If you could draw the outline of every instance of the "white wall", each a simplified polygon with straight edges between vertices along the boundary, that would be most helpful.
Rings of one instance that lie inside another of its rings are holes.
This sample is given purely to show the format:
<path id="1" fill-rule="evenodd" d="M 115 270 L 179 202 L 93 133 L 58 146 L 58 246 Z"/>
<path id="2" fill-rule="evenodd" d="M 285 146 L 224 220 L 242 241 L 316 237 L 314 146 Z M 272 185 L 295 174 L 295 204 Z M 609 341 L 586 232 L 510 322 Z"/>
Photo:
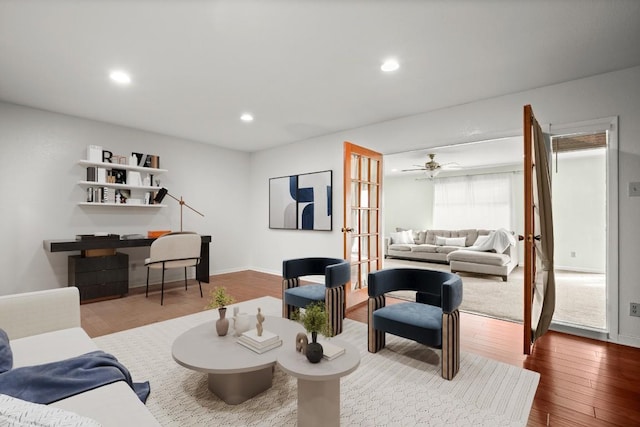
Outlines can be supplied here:
<path id="1" fill-rule="evenodd" d="M 76 183 L 86 177 L 85 169 L 77 161 L 86 158 L 86 147 L 91 144 L 100 145 L 116 154 L 129 154 L 133 151 L 159 154 L 162 168 L 169 170 L 160 176 L 161 182 L 173 195 L 181 196 L 196 209 L 205 214 L 203 218 L 184 208 L 184 229 L 212 235 L 210 267 L 212 273 L 249 269 L 250 254 L 246 247 L 247 241 L 237 237 L 249 222 L 248 203 L 249 154 L 208 145 L 79 118 L 4 103 L 0 103 L 0 180 L 3 196 L 0 205 L 0 272 L 0 294 L 6 294 L 67 286 L 67 256 L 74 253 L 49 253 L 43 249 L 43 239 L 73 239 L 78 234 L 100 231 L 122 234 L 146 234 L 148 230 L 161 229 L 179 230 L 179 204 L 168 197 L 164 200 L 165 208 L 80 207 L 76 204 L 86 198 L 85 190 Z M 149 248 L 133 248 L 123 251 L 130 255 L 130 286 L 144 285 L 147 270 L 142 266 Z M 178 279 L 181 273 L 176 270 L 172 273 Z"/>
<path id="2" fill-rule="evenodd" d="M 383 184 L 384 216 L 383 218 L 384 222 L 385 236 L 389 236 L 389 233 L 394 232 L 397 227 L 414 230 L 423 230 L 432 228 L 434 183 L 430 180 L 416 180 L 415 176 L 397 176 L 393 177 L 385 177 Z"/>
<path id="3" fill-rule="evenodd" d="M 329 169 L 334 169 L 334 198 L 335 212 L 339 213 L 342 206 L 342 145 L 345 140 L 388 154 L 456 143 L 481 140 L 521 134 L 523 109 L 524 104 L 531 104 L 539 121 L 544 124 L 560 124 L 614 116 L 619 116 L 619 248 L 619 309 L 618 328 L 612 332 L 614 340 L 640 345 L 640 318 L 629 316 L 629 302 L 640 302 L 640 263 L 636 260 L 640 249 L 640 198 L 628 198 L 626 189 L 629 181 L 640 181 L 640 66 L 629 69 L 467 104 L 333 134 L 270 150 L 253 153 L 251 160 L 251 186 L 254 192 L 252 209 L 254 217 L 252 234 L 257 240 L 253 248 L 252 263 L 255 269 L 276 272 L 281 271 L 281 261 L 287 257 L 311 254 L 340 256 L 342 252 L 341 217 L 334 218 L 334 232 L 328 233 L 269 230 L 267 222 L 268 204 L 267 186 L 268 178 L 293 173 Z"/>

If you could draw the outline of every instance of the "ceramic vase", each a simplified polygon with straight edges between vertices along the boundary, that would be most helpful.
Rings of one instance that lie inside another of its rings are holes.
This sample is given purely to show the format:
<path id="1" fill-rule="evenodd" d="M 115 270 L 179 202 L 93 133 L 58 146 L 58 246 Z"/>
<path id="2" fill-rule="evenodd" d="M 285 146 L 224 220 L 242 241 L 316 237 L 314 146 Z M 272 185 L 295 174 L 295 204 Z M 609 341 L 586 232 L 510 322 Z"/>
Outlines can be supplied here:
<path id="1" fill-rule="evenodd" d="M 323 356 L 323 349 L 321 344 L 317 342 L 317 332 L 312 332 L 312 342 L 307 345 L 305 354 L 308 360 L 312 363 L 316 363 L 320 362 Z"/>
<path id="2" fill-rule="evenodd" d="M 251 325 L 250 316 L 246 313 L 238 313 L 234 318 L 234 328 L 236 336 L 240 336 L 243 333 L 249 330 Z"/>
<path id="3" fill-rule="evenodd" d="M 218 309 L 220 317 L 216 322 L 216 330 L 218 335 L 220 336 L 224 336 L 227 334 L 229 327 L 229 320 L 225 317 L 226 315 L 226 307 L 223 307 Z"/>

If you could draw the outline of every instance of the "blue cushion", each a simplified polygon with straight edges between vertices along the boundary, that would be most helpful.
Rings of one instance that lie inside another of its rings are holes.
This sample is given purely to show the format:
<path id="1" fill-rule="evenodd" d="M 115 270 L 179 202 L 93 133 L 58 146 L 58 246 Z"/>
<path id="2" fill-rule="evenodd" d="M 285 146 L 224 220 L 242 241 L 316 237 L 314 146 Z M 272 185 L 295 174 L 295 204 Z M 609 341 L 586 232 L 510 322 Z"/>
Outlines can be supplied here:
<path id="1" fill-rule="evenodd" d="M 8 336 L 4 330 L 0 329 L 0 373 L 2 373 L 11 370 L 13 366 L 13 358 Z"/>
<path id="2" fill-rule="evenodd" d="M 303 285 L 285 290 L 284 295 L 284 303 L 297 307 L 303 308 L 313 302 L 324 301 L 326 288 L 324 284 L 319 284 L 315 285 Z"/>
<path id="3" fill-rule="evenodd" d="M 406 338 L 433 347 L 440 348 L 442 343 L 442 309 L 434 306 L 412 302 L 408 302 L 385 306 L 373 312 L 373 328 L 382 331 Z"/>

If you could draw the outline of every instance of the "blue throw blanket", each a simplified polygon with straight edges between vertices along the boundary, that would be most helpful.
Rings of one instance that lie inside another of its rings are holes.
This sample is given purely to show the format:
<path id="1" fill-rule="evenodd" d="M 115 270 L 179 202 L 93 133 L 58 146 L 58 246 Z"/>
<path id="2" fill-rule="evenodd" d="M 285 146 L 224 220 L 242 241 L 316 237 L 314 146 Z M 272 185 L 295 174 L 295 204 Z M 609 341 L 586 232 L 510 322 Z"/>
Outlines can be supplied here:
<path id="1" fill-rule="evenodd" d="M 150 386 L 148 381 L 143 383 L 133 383 L 130 373 L 114 356 L 102 351 L 95 351 L 65 360 L 39 365 L 22 367 L 8 370 L 0 374 L 0 394 L 4 394 L 35 403 L 46 404 L 52 403 L 98 387 L 120 381 L 125 381 L 136 393 L 144 404 L 150 392 Z"/>

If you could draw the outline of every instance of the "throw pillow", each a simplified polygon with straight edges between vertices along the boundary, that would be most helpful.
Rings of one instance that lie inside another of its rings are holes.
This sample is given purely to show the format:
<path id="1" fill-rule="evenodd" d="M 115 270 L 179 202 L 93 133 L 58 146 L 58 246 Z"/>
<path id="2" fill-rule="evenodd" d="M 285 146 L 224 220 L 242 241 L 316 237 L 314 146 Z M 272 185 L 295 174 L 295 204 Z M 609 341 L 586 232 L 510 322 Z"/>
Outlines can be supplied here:
<path id="1" fill-rule="evenodd" d="M 94 420 L 75 413 L 46 405 L 29 402 L 6 395 L 0 394 L 0 425 L 4 426 L 27 427 L 99 427 L 101 424 Z"/>
<path id="2" fill-rule="evenodd" d="M 466 238 L 464 237 L 457 237 L 453 238 L 445 238 L 445 244 L 446 246 L 450 246 L 465 247 Z"/>
<path id="3" fill-rule="evenodd" d="M 12 351 L 7 333 L 4 330 L 0 329 L 0 374 L 7 371 L 11 370 L 13 366 L 13 358 Z"/>
<path id="4" fill-rule="evenodd" d="M 411 230 L 413 229 L 407 229 L 399 227 L 396 227 L 396 232 L 408 232 L 409 235 L 412 240 L 412 241 L 408 243 L 419 243 L 417 242 L 419 235 L 420 234 L 416 231 Z"/>
<path id="5" fill-rule="evenodd" d="M 435 244 L 439 246 L 443 246 L 446 244 L 446 240 L 447 238 L 440 236 L 435 236 Z"/>
<path id="6" fill-rule="evenodd" d="M 401 239 L 402 233 L 403 232 L 393 232 L 391 233 L 390 234 L 391 244 L 398 244 Z"/>
<path id="7" fill-rule="evenodd" d="M 396 244 L 413 244 L 414 242 L 412 235 L 413 232 L 410 230 L 405 230 L 407 231 L 403 231 L 394 233 L 390 233 L 391 239 L 391 243 Z"/>

